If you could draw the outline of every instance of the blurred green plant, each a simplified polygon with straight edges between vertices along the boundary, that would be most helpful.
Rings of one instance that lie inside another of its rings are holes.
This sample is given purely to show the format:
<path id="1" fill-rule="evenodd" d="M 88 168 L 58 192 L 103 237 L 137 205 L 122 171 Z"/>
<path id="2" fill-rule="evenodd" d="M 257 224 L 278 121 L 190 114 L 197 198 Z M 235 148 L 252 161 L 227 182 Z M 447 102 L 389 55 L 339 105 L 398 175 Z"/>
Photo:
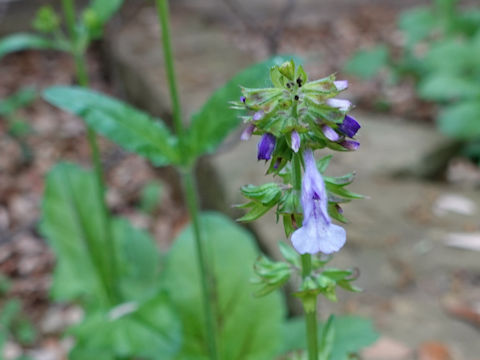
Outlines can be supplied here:
<path id="1" fill-rule="evenodd" d="M 398 26 L 404 37 L 404 44 L 401 55 L 397 57 L 384 45 L 380 45 L 370 50 L 359 51 L 346 63 L 345 71 L 365 79 L 373 77 L 383 68 L 389 72 L 391 82 L 397 82 L 408 77 L 414 79 L 418 96 L 423 99 L 437 103 L 440 109 L 437 119 L 437 126 L 441 132 L 464 143 L 463 153 L 480 163 L 480 64 L 478 60 L 480 56 L 480 7 L 476 6 L 466 9 L 461 9 L 457 0 L 434 0 L 431 6 L 414 8 L 403 13 L 398 20 Z"/>
<path id="2" fill-rule="evenodd" d="M 33 325 L 26 315 L 22 311 L 22 304 L 20 300 L 16 298 L 4 299 L 0 295 L 0 356 L 1 358 L 7 341 L 14 341 L 21 345 L 32 345 L 35 341 L 37 337 L 37 333 Z M 18 360 L 27 360 L 31 358 L 21 355 L 15 359 Z M 5 285 L 9 282 L 8 278 L 2 275 L 2 281 Z M 8 287 L 7 285 L 3 290 L 7 291 Z"/>
<path id="3" fill-rule="evenodd" d="M 139 207 L 144 213 L 151 214 L 159 207 L 163 193 L 164 189 L 162 184 L 158 181 L 151 181 L 144 185 L 141 191 L 140 196 L 139 203 Z"/>
<path id="4" fill-rule="evenodd" d="M 9 136 L 16 141 L 22 152 L 22 163 L 27 164 L 32 161 L 34 153 L 26 141 L 26 136 L 32 133 L 32 128 L 26 119 L 20 114 L 20 110 L 29 106 L 35 101 L 37 94 L 35 89 L 27 87 L 24 87 L 9 97 L 0 100 L 0 118 L 4 118 L 6 122 L 6 129 Z"/>

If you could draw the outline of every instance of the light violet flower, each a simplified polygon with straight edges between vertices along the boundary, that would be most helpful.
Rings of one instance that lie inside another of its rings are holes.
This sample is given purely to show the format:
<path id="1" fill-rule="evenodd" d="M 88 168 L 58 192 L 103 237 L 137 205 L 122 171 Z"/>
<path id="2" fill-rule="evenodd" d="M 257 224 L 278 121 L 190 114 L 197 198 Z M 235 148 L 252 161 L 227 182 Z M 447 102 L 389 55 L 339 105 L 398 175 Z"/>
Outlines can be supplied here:
<path id="1" fill-rule="evenodd" d="M 298 152 L 301 144 L 301 141 L 300 136 L 296 130 L 293 130 L 291 133 L 291 138 L 292 150 L 296 153 Z"/>
<path id="2" fill-rule="evenodd" d="M 314 254 L 321 252 L 325 254 L 329 254 L 336 252 L 342 248 L 346 241 L 346 232 L 342 227 L 332 223 L 327 210 L 328 199 L 324 181 L 316 166 L 315 160 L 311 149 L 304 150 L 305 172 L 302 184 L 302 192 L 301 199 L 304 217 L 302 226 L 293 233 L 291 239 L 294 248 L 301 254 L 309 253 Z"/>
<path id="3" fill-rule="evenodd" d="M 268 160 L 270 159 L 275 147 L 276 139 L 274 135 L 269 133 L 264 133 L 266 134 L 263 134 L 258 144 L 258 157 L 257 155 L 258 160 Z"/>
<path id="4" fill-rule="evenodd" d="M 340 137 L 338 134 L 334 129 L 327 125 L 323 125 L 322 127 L 322 131 L 324 135 L 328 140 L 333 141 L 337 141 L 341 138 Z"/>
<path id="5" fill-rule="evenodd" d="M 261 120 L 264 116 L 264 111 L 262 110 L 257 111 L 252 117 L 253 121 L 257 121 Z"/>
<path id="6" fill-rule="evenodd" d="M 356 120 L 356 119 L 351 116 L 347 115 L 345 115 L 345 117 L 342 123 L 343 124 L 340 124 L 338 128 L 342 133 L 351 138 L 353 138 L 357 132 L 361 127 L 359 123 Z"/>
<path id="7" fill-rule="evenodd" d="M 250 139 L 255 129 L 255 125 L 251 123 L 249 123 L 242 133 L 240 137 L 240 138 L 242 141 L 246 141 Z"/>
<path id="8" fill-rule="evenodd" d="M 342 111 L 348 111 L 351 107 L 352 105 L 350 101 L 345 99 L 330 98 L 332 99 L 327 99 L 326 102 L 327 105 L 332 107 L 337 108 Z"/>
<path id="9" fill-rule="evenodd" d="M 338 81 L 334 81 L 334 85 L 335 85 L 338 91 L 342 91 L 348 88 L 348 81 L 346 80 L 336 80 Z"/>

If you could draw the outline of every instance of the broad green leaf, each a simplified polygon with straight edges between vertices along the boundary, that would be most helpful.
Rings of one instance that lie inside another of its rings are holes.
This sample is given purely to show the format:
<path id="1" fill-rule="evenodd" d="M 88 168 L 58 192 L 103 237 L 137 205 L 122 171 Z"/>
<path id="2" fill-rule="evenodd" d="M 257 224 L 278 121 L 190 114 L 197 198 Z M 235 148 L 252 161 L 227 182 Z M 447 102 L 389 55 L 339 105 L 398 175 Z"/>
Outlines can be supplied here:
<path id="1" fill-rule="evenodd" d="M 159 281 L 159 255 L 154 243 L 148 234 L 131 226 L 126 220 L 112 218 L 110 232 L 101 201 L 101 195 L 94 174 L 71 164 L 59 164 L 47 176 L 46 188 L 44 197 L 41 230 L 47 238 L 57 257 L 57 266 L 55 270 L 52 292 L 55 300 L 62 301 L 81 299 L 86 304 L 96 308 L 107 306 L 108 295 L 114 291 L 120 291 L 124 297 L 133 300 L 142 300 L 150 297 L 158 291 Z M 115 273 L 111 270 L 113 266 L 117 267 Z M 109 241 L 111 235 L 113 242 Z"/>
<path id="2" fill-rule="evenodd" d="M 6 55 L 15 52 L 23 50 L 34 49 L 49 49 L 66 50 L 60 48 L 55 42 L 47 38 L 37 35 L 25 33 L 20 33 L 12 35 L 0 39 L 0 59 Z"/>
<path id="3" fill-rule="evenodd" d="M 51 291 L 54 299 L 58 301 L 67 301 L 80 298 L 86 303 L 94 303 L 104 307 L 107 303 L 108 295 L 107 282 L 112 276 L 110 268 L 112 254 L 107 244 L 106 223 L 105 213 L 99 200 L 102 195 L 94 176 L 90 173 L 72 164 L 62 163 L 52 169 L 47 176 L 43 202 L 41 230 L 57 256 L 57 264 L 54 274 L 54 279 Z"/>
<path id="4" fill-rule="evenodd" d="M 100 20 L 103 24 L 107 22 L 119 9 L 123 5 L 123 0 L 92 0 L 89 6 L 90 9 L 94 11 Z"/>
<path id="5" fill-rule="evenodd" d="M 450 136 L 461 139 L 471 139 L 480 136 L 480 101 L 465 101 L 448 107 L 440 113 L 437 122 L 440 130 L 444 133 Z"/>
<path id="6" fill-rule="evenodd" d="M 480 84 L 472 79 L 466 78 L 440 73 L 434 73 L 433 75 L 425 78 L 419 85 L 419 89 L 418 89 L 420 96 L 428 100 L 441 101 L 456 99 L 466 99 L 478 97 L 480 94 Z"/>
<path id="7" fill-rule="evenodd" d="M 177 316 L 174 312 L 165 294 L 161 294 L 141 304 L 131 303 L 122 304 L 107 313 L 96 313 L 87 317 L 85 321 L 73 328 L 70 332 L 76 339 L 76 344 L 69 357 L 72 360 L 98 359 L 107 360 L 113 360 L 121 358 L 142 358 L 156 360 L 164 360 L 173 359 L 181 346 L 181 325 Z"/>
<path id="8" fill-rule="evenodd" d="M 113 141 L 127 150 L 134 152 L 145 157 L 158 166 L 164 166 L 172 163 L 176 164 L 180 163 L 180 156 L 178 146 L 178 139 L 174 136 L 160 119 L 156 119 L 143 112 L 109 96 L 80 87 L 65 87 L 60 86 L 48 88 L 44 93 L 44 98 L 52 104 L 64 110 L 82 117 L 91 128 Z"/>
<path id="9" fill-rule="evenodd" d="M 285 61 L 291 58 L 291 56 L 277 56 L 265 61 L 254 65 L 239 73 L 230 80 L 226 85 L 215 91 L 199 111 L 193 115 L 191 125 L 188 132 L 189 144 L 191 151 L 190 157 L 194 158 L 205 153 L 212 153 L 230 132 L 241 124 L 238 113 L 229 108 L 229 101 L 238 100 L 241 94 L 240 90 L 240 86 L 251 88 L 264 87 L 270 83 L 269 76 L 269 71 L 270 67 L 281 64 Z"/>
<path id="10" fill-rule="evenodd" d="M 381 68 L 385 67 L 388 63 L 389 59 L 389 53 L 387 47 L 383 45 L 379 45 L 369 50 L 365 50 L 359 51 L 349 60 L 345 66 L 345 70 L 346 72 L 364 79 L 368 79 L 371 78 L 377 74 Z"/>
<path id="11" fill-rule="evenodd" d="M 219 358 L 233 360 L 257 360 L 272 359 L 278 350 L 281 340 L 280 338 L 285 309 L 280 294 L 274 293 L 259 299 L 252 297 L 255 287 L 250 281 L 253 275 L 253 264 L 259 254 L 251 235 L 227 218 L 219 214 L 208 213 L 201 216 L 202 237 L 207 254 L 208 263 L 213 272 L 212 276 L 215 287 L 213 302 L 218 310 L 216 315 L 218 335 Z M 168 256 L 164 273 L 164 279 L 174 304 L 183 321 L 184 335 L 184 347 L 178 359 L 208 359 L 204 329 L 204 319 L 202 315 L 202 299 L 195 243 L 192 228 L 188 227 L 176 240 Z"/>

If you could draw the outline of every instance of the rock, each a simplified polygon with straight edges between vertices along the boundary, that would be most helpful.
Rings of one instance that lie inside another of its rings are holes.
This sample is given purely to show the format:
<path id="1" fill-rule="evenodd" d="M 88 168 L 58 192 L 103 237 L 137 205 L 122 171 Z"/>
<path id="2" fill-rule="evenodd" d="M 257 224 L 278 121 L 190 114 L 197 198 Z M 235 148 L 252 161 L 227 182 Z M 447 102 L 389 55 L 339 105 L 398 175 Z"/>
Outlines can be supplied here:
<path id="1" fill-rule="evenodd" d="M 375 344 L 367 348 L 362 351 L 362 357 L 366 360 L 410 360 L 413 352 L 411 348 L 400 342 L 396 340 L 386 337 L 381 337 Z"/>

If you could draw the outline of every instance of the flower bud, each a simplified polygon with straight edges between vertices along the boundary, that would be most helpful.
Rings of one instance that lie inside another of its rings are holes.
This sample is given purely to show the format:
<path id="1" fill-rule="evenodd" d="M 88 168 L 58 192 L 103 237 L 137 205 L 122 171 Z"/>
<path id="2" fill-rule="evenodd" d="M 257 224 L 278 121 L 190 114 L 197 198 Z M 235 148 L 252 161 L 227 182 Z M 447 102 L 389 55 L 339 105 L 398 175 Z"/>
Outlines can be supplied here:
<path id="1" fill-rule="evenodd" d="M 265 133 L 261 138 L 258 144 L 258 157 L 257 155 L 258 160 L 268 160 L 270 159 L 275 147 L 276 140 L 275 136 L 269 133 Z"/>
<path id="2" fill-rule="evenodd" d="M 335 85 L 338 91 L 342 91 L 348 88 L 348 81 L 346 80 L 337 80 L 339 81 L 334 81 L 334 85 Z"/>
<path id="3" fill-rule="evenodd" d="M 349 100 L 332 98 L 330 100 L 329 98 L 326 102 L 327 105 L 332 107 L 337 108 L 342 111 L 348 111 L 351 107 L 352 105 L 350 101 Z"/>
<path id="4" fill-rule="evenodd" d="M 346 149 L 352 151 L 354 151 L 358 149 L 360 145 L 360 143 L 356 141 L 350 140 L 344 140 L 339 144 L 342 146 Z"/>
<path id="5" fill-rule="evenodd" d="M 301 141 L 300 136 L 296 130 L 293 130 L 291 133 L 291 142 L 292 150 L 296 153 L 297 153 L 300 147 Z"/>
<path id="6" fill-rule="evenodd" d="M 351 138 L 354 137 L 357 132 L 361 127 L 359 123 L 352 116 L 346 115 L 344 119 L 342 124 L 340 124 L 338 128 L 339 130 L 340 131 L 346 135 Z"/>
<path id="7" fill-rule="evenodd" d="M 340 136 L 338 134 L 334 129 L 327 125 L 323 125 L 322 128 L 323 133 L 325 137 L 329 140 L 334 142 L 339 140 L 340 138 Z"/>
<path id="8" fill-rule="evenodd" d="M 250 139 L 252 135 L 254 130 L 255 130 L 255 125 L 251 123 L 249 123 L 242 133 L 240 137 L 240 138 L 242 141 L 246 141 Z"/>

